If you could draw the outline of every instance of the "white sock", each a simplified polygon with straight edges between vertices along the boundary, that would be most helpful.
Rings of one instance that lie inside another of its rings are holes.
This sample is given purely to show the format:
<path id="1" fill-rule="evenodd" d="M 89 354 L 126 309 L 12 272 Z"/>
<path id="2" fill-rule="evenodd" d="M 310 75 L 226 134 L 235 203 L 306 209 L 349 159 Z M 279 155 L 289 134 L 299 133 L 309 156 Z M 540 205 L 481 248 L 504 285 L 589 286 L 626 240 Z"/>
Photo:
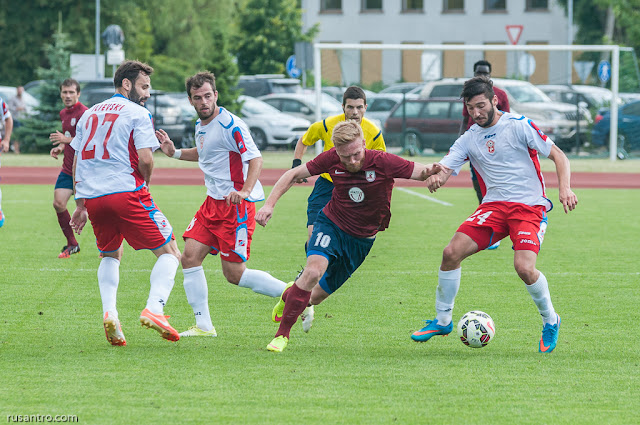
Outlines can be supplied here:
<path id="1" fill-rule="evenodd" d="M 188 302 L 193 310 L 196 321 L 196 325 L 203 331 L 209 331 L 213 330 L 213 325 L 211 320 L 208 302 L 208 289 L 205 275 L 202 266 L 183 269 L 184 281 L 183 283 Z"/>
<path id="2" fill-rule="evenodd" d="M 103 317 L 106 312 L 109 312 L 112 317 L 118 318 L 116 306 L 117 291 L 119 283 L 119 271 L 120 261 L 116 258 L 104 256 L 101 261 L 97 272 L 99 287 L 103 308 Z"/>
<path id="3" fill-rule="evenodd" d="M 437 321 L 440 326 L 446 326 L 451 323 L 455 298 L 459 289 L 461 276 L 461 268 L 449 271 L 445 271 L 439 270 L 438 281 L 438 286 L 436 290 L 436 315 Z"/>
<path id="4" fill-rule="evenodd" d="M 260 270 L 249 269 L 245 269 L 239 282 L 239 286 L 249 288 L 254 292 L 272 297 L 279 297 L 285 289 L 286 283 L 275 278 L 268 273 Z"/>
<path id="5" fill-rule="evenodd" d="M 152 270 L 150 278 L 150 292 L 146 307 L 150 311 L 155 314 L 163 314 L 163 310 L 172 289 L 174 285 L 176 272 L 179 265 L 179 260 L 173 255 L 168 253 L 159 256 Z"/>
<path id="6" fill-rule="evenodd" d="M 531 285 L 526 285 L 526 287 L 538 309 L 542 317 L 543 325 L 548 323 L 554 326 L 557 322 L 557 316 L 550 298 L 550 294 L 546 277 L 540 271 L 540 275 L 537 281 Z"/>

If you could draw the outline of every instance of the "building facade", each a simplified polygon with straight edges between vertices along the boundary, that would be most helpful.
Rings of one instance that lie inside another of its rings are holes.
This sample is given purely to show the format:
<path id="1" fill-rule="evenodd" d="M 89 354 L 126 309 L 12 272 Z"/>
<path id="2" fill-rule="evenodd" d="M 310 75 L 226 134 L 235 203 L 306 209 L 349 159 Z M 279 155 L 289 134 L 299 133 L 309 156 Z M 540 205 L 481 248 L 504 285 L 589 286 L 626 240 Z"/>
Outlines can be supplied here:
<path id="1" fill-rule="evenodd" d="M 555 0 L 301 0 L 303 15 L 303 27 L 305 31 L 318 22 L 320 31 L 314 42 L 336 43 L 389 44 L 446 44 L 507 45 L 517 41 L 518 45 L 534 44 L 567 45 L 569 27 L 565 9 Z M 477 51 L 374 50 L 322 50 L 322 78 L 334 85 L 371 84 L 379 81 L 389 84 L 401 81 L 414 82 L 443 77 L 463 77 L 472 75 L 473 62 L 482 59 L 490 61 L 493 67 L 493 77 L 527 78 L 534 83 L 567 83 L 569 70 L 568 52 L 553 52 L 535 51 L 528 53 L 535 59 L 535 68 L 529 77 L 522 72 L 525 52 Z M 530 68 L 531 60 L 523 68 Z"/>

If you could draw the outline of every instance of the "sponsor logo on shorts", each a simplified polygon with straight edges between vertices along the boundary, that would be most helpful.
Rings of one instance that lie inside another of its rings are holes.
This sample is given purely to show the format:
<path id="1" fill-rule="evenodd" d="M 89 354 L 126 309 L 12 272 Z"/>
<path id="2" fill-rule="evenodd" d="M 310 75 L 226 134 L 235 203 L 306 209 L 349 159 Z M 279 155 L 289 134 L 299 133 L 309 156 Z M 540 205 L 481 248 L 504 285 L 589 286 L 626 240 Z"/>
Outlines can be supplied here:
<path id="1" fill-rule="evenodd" d="M 365 197 L 364 198 L 364 193 L 360 188 L 356 187 L 352 187 L 349 191 L 349 196 L 351 200 L 357 203 L 359 203 L 363 201 Z"/>
<path id="2" fill-rule="evenodd" d="M 227 257 L 231 254 L 228 253 L 220 252 L 220 255 Z"/>
<path id="3" fill-rule="evenodd" d="M 519 230 L 518 235 L 530 235 L 531 233 L 532 232 L 520 231 Z"/>
<path id="4" fill-rule="evenodd" d="M 531 244 L 535 246 L 537 246 L 537 243 L 530 239 L 522 239 L 518 242 L 526 244 Z"/>
<path id="5" fill-rule="evenodd" d="M 376 175 L 374 170 L 371 171 L 365 171 L 365 177 L 368 182 L 371 182 L 375 181 Z"/>

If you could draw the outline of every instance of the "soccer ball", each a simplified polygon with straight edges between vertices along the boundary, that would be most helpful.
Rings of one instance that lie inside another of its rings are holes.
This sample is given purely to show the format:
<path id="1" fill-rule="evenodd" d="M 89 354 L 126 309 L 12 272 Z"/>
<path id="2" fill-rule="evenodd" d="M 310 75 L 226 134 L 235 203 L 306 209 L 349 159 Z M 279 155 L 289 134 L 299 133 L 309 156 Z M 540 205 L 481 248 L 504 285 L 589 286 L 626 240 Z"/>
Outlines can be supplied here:
<path id="1" fill-rule="evenodd" d="M 458 335 L 463 343 L 468 346 L 474 348 L 481 348 L 487 345 L 495 336 L 495 326 L 491 317 L 487 314 L 481 311 L 471 311 L 463 315 L 463 316 L 458 323 L 457 328 Z"/>

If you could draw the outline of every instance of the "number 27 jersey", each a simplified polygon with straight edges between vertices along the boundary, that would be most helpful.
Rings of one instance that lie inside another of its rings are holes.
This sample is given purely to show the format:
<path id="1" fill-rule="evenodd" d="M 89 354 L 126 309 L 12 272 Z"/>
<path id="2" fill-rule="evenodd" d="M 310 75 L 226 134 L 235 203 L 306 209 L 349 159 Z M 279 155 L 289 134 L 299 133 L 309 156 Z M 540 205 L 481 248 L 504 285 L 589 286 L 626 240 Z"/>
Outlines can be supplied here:
<path id="1" fill-rule="evenodd" d="M 132 192 L 140 189 L 146 184 L 138 169 L 138 149 L 149 148 L 156 150 L 159 146 L 153 126 L 151 115 L 148 110 L 121 95 L 117 94 L 107 100 L 95 105 L 84 113 L 76 128 L 76 135 L 70 145 L 76 152 L 76 170 L 75 174 L 76 190 L 76 198 L 94 198 L 115 193 Z"/>

